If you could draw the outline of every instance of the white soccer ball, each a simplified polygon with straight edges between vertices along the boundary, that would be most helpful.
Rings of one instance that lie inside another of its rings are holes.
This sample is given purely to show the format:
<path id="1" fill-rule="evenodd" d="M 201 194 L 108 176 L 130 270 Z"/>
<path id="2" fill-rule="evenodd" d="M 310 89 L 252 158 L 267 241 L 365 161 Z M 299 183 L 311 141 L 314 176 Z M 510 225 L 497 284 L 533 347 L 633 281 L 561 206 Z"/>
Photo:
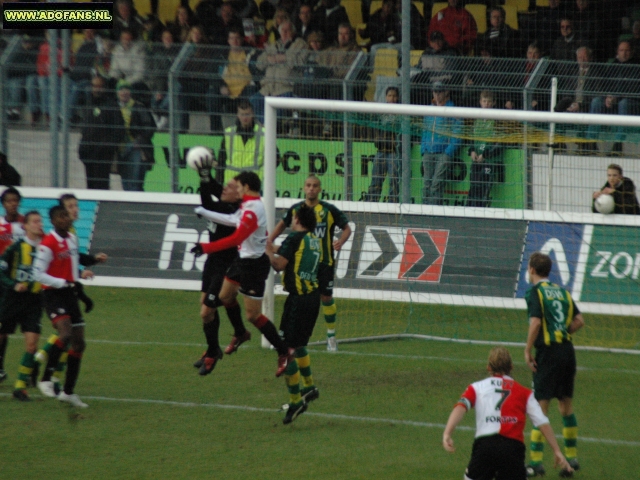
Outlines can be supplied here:
<path id="1" fill-rule="evenodd" d="M 602 194 L 595 200 L 594 205 L 595 203 L 595 208 L 599 213 L 604 214 L 609 214 L 613 212 L 615 207 L 615 203 L 614 198 L 610 195 L 606 194 Z"/>
<path id="2" fill-rule="evenodd" d="M 214 167 L 218 164 L 215 159 L 215 155 L 213 153 L 209 148 L 202 146 L 196 146 L 190 148 L 186 156 L 186 163 L 191 169 L 198 170 L 202 168 L 209 168 Z"/>

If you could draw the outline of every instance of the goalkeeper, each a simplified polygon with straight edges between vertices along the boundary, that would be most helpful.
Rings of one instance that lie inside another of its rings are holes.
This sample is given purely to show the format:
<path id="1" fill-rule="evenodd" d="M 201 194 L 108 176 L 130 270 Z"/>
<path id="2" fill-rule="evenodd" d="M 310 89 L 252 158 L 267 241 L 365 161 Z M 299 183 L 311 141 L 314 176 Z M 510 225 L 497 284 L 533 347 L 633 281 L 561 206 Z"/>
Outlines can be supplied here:
<path id="1" fill-rule="evenodd" d="M 316 220 L 315 235 L 320 239 L 322 248 L 318 277 L 321 298 L 327 331 L 327 350 L 331 352 L 337 351 L 336 328 L 336 315 L 337 311 L 333 297 L 334 265 L 334 250 L 339 251 L 349 238 L 352 232 L 345 214 L 333 205 L 320 199 L 322 190 L 319 178 L 312 174 L 306 178 L 304 188 L 305 200 L 291 206 L 269 236 L 269 241 L 273 242 L 286 228 L 292 225 L 292 220 L 296 212 L 303 204 L 315 210 Z M 333 238 L 336 227 L 342 230 L 340 237 L 334 242 Z"/>
<path id="2" fill-rule="evenodd" d="M 204 376 L 211 373 L 219 360 L 223 357 L 219 342 L 219 335 L 220 319 L 217 308 L 222 305 L 218 295 L 222 286 L 226 272 L 238 256 L 238 250 L 235 246 L 224 250 L 209 254 L 203 268 L 200 304 L 200 312 L 207 348 L 200 359 L 194 363 L 194 367 L 199 368 L 199 374 Z M 217 165 L 212 153 L 212 157 L 200 159 L 200 167 L 198 171 L 200 178 L 200 194 L 202 206 L 205 210 L 222 213 L 235 213 L 239 208 L 241 201 L 236 182 L 233 178 L 223 186 L 211 177 L 211 169 Z M 235 232 L 235 227 L 215 223 L 209 220 L 207 226 L 210 242 L 227 237 Z M 226 307 L 227 314 L 235 331 L 240 331 L 242 323 L 241 311 L 238 302 L 234 301 Z M 214 200 L 211 196 L 215 196 L 218 200 Z"/>
<path id="3" fill-rule="evenodd" d="M 290 403 L 283 423 L 288 424 L 307 409 L 307 402 L 317 399 L 320 395 L 311 375 L 310 358 L 306 347 L 314 329 L 320 307 L 320 295 L 318 287 L 318 262 L 321 252 L 320 240 L 312 233 L 316 227 L 316 212 L 306 205 L 301 205 L 294 215 L 292 222 L 292 231 L 278 248 L 268 241 L 266 252 L 275 271 L 284 271 L 282 282 L 285 289 L 289 294 L 285 303 L 280 326 L 280 331 L 287 347 L 295 349 L 295 359 L 289 363 L 285 371 L 285 378 L 290 397 Z M 300 386 L 300 378 L 302 374 L 302 390 Z"/>

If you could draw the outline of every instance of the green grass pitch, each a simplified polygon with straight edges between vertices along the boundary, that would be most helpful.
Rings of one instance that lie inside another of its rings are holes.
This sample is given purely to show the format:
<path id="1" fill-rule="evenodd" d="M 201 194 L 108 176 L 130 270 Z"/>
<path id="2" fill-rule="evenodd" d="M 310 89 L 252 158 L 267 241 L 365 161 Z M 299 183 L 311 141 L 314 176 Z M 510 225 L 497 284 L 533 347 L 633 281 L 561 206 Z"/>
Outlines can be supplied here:
<path id="1" fill-rule="evenodd" d="M 203 351 L 204 339 L 198 314 L 198 292 L 97 288 L 86 288 L 96 303 L 95 311 L 86 316 L 88 343 L 76 392 L 91 406 L 80 411 L 41 396 L 36 389 L 29 390 L 34 401 L 23 404 L 10 398 L 24 341 L 19 334 L 11 338 L 5 367 L 11 378 L 0 385 L 0 479 L 31 478 L 66 479 L 269 479 L 299 477 L 313 479 L 462 479 L 473 439 L 474 415 L 470 411 L 454 438 L 459 450 L 450 455 L 441 448 L 442 430 L 452 406 L 469 383 L 484 377 L 489 347 L 415 340 L 342 344 L 334 355 L 319 346 L 310 348 L 314 377 L 322 395 L 292 425 L 284 426 L 278 407 L 289 399 L 283 379 L 275 379 L 276 353 L 260 348 L 258 334 L 237 353 L 222 360 L 210 376 L 200 377 L 191 365 Z M 582 468 L 575 478 L 612 480 L 638 478 L 640 416 L 637 412 L 640 381 L 640 356 L 579 351 L 575 409 L 579 425 L 579 457 Z M 531 381 L 520 347 L 510 347 L 515 363 L 514 377 L 526 385 Z M 338 333 L 349 324 L 349 301 L 338 300 Z M 561 421 L 554 404 L 550 418 L 556 434 L 561 433 Z M 223 312 L 221 342 L 226 345 L 231 331 Z M 555 478 L 548 449 L 545 458 L 548 478 Z M 52 330 L 43 316 L 44 338 Z M 320 320 L 315 331 L 322 333 L 324 326 Z M 527 335 L 524 321 L 521 338 Z"/>

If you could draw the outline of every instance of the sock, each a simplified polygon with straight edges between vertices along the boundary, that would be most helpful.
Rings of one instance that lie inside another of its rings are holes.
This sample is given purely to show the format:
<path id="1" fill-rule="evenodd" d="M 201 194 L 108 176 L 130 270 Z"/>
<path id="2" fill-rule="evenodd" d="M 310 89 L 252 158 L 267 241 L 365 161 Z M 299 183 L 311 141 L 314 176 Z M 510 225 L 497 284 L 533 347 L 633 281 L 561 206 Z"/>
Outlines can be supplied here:
<path id="1" fill-rule="evenodd" d="M 41 381 L 51 381 L 51 378 L 58 364 L 59 359 L 66 349 L 66 344 L 65 346 L 58 337 L 51 347 L 48 357 L 45 370 Z"/>
<path id="2" fill-rule="evenodd" d="M 18 371 L 18 375 L 17 379 L 15 383 L 15 389 L 18 390 L 26 389 L 29 382 L 30 378 L 35 362 L 33 353 L 25 352 L 22 357 Z"/>
<path id="3" fill-rule="evenodd" d="M 335 302 L 332 297 L 328 302 L 322 301 L 322 305 L 323 313 L 325 317 L 326 326 L 327 330 L 327 336 L 331 337 L 335 336 L 335 328 L 337 308 Z"/>
<path id="4" fill-rule="evenodd" d="M 567 459 L 575 459 L 577 456 L 577 439 L 578 427 L 576 418 L 574 414 L 562 417 L 563 425 L 562 433 L 564 438 L 564 454 Z"/>
<path id="5" fill-rule="evenodd" d="M 42 363 L 46 363 L 48 358 L 49 353 L 52 347 L 56 341 L 59 337 L 55 334 L 52 334 L 47 340 L 47 341 L 43 347 L 37 353 L 45 359 Z"/>
<path id="6" fill-rule="evenodd" d="M 261 314 L 258 318 L 255 323 L 256 326 L 265 337 L 274 347 L 277 351 L 279 355 L 283 355 L 287 354 L 288 350 L 286 345 L 278 333 L 276 329 L 274 324 L 265 316 Z"/>
<path id="7" fill-rule="evenodd" d="M 314 386 L 314 382 L 312 377 L 310 365 L 310 357 L 306 348 L 307 347 L 300 347 L 296 349 L 295 355 L 297 363 L 299 367 L 302 380 L 303 390 L 307 390 Z"/>
<path id="8" fill-rule="evenodd" d="M 52 376 L 56 378 L 59 382 L 60 380 L 61 382 L 62 376 L 67 365 L 68 357 L 68 352 L 66 351 L 61 354 L 58 363 Z"/>
<path id="9" fill-rule="evenodd" d="M 234 334 L 237 338 L 241 336 L 245 333 L 246 329 L 242 320 L 240 305 L 234 300 L 232 304 L 224 305 L 229 319 L 232 326 L 234 330 Z"/>
<path id="10" fill-rule="evenodd" d="M 74 389 L 79 375 L 81 361 L 82 357 L 82 353 L 70 349 L 68 353 L 68 366 L 67 373 L 64 386 L 64 392 L 69 395 L 73 394 Z"/>
<path id="11" fill-rule="evenodd" d="M 293 405 L 300 403 L 302 400 L 300 392 L 300 375 L 298 365 L 295 360 L 289 364 L 285 372 L 285 379 L 287 387 L 289 392 L 290 398 L 290 404 Z"/>
<path id="12" fill-rule="evenodd" d="M 4 370 L 4 360 L 7 347 L 8 343 L 8 336 L 3 339 L 0 339 L 0 370 Z"/>
<path id="13" fill-rule="evenodd" d="M 531 443 L 530 447 L 531 453 L 531 464 L 534 465 L 541 464 L 543 460 L 544 438 L 542 434 L 539 429 L 534 427 L 531 433 Z"/>
<path id="14" fill-rule="evenodd" d="M 210 357 L 215 357 L 218 353 L 220 349 L 218 333 L 219 335 L 220 318 L 217 309 L 214 314 L 214 318 L 211 322 L 203 323 L 203 329 L 205 336 L 207 344 L 208 345 L 206 355 Z"/>

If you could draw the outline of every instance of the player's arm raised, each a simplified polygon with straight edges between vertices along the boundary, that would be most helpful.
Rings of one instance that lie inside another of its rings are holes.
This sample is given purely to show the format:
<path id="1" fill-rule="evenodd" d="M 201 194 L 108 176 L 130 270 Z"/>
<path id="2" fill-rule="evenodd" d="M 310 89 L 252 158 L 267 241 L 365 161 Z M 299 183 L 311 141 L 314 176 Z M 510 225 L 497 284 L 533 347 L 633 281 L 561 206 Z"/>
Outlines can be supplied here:
<path id="1" fill-rule="evenodd" d="M 242 216 L 236 230 L 230 235 L 214 242 L 208 243 L 197 243 L 191 250 L 197 257 L 204 253 L 208 254 L 228 249 L 232 247 L 241 245 L 248 237 L 258 229 L 258 222 L 256 214 L 251 211 L 245 211 Z M 223 216 L 223 214 L 215 214 L 219 216 Z M 234 214 L 233 218 L 238 218 Z M 208 212 L 213 214 L 216 212 Z"/>
<path id="2" fill-rule="evenodd" d="M 201 216 L 218 224 L 223 225 L 230 226 L 234 226 L 238 225 L 238 218 L 235 214 L 214 212 L 206 209 L 201 206 L 198 207 L 193 210 L 196 214 Z"/>

